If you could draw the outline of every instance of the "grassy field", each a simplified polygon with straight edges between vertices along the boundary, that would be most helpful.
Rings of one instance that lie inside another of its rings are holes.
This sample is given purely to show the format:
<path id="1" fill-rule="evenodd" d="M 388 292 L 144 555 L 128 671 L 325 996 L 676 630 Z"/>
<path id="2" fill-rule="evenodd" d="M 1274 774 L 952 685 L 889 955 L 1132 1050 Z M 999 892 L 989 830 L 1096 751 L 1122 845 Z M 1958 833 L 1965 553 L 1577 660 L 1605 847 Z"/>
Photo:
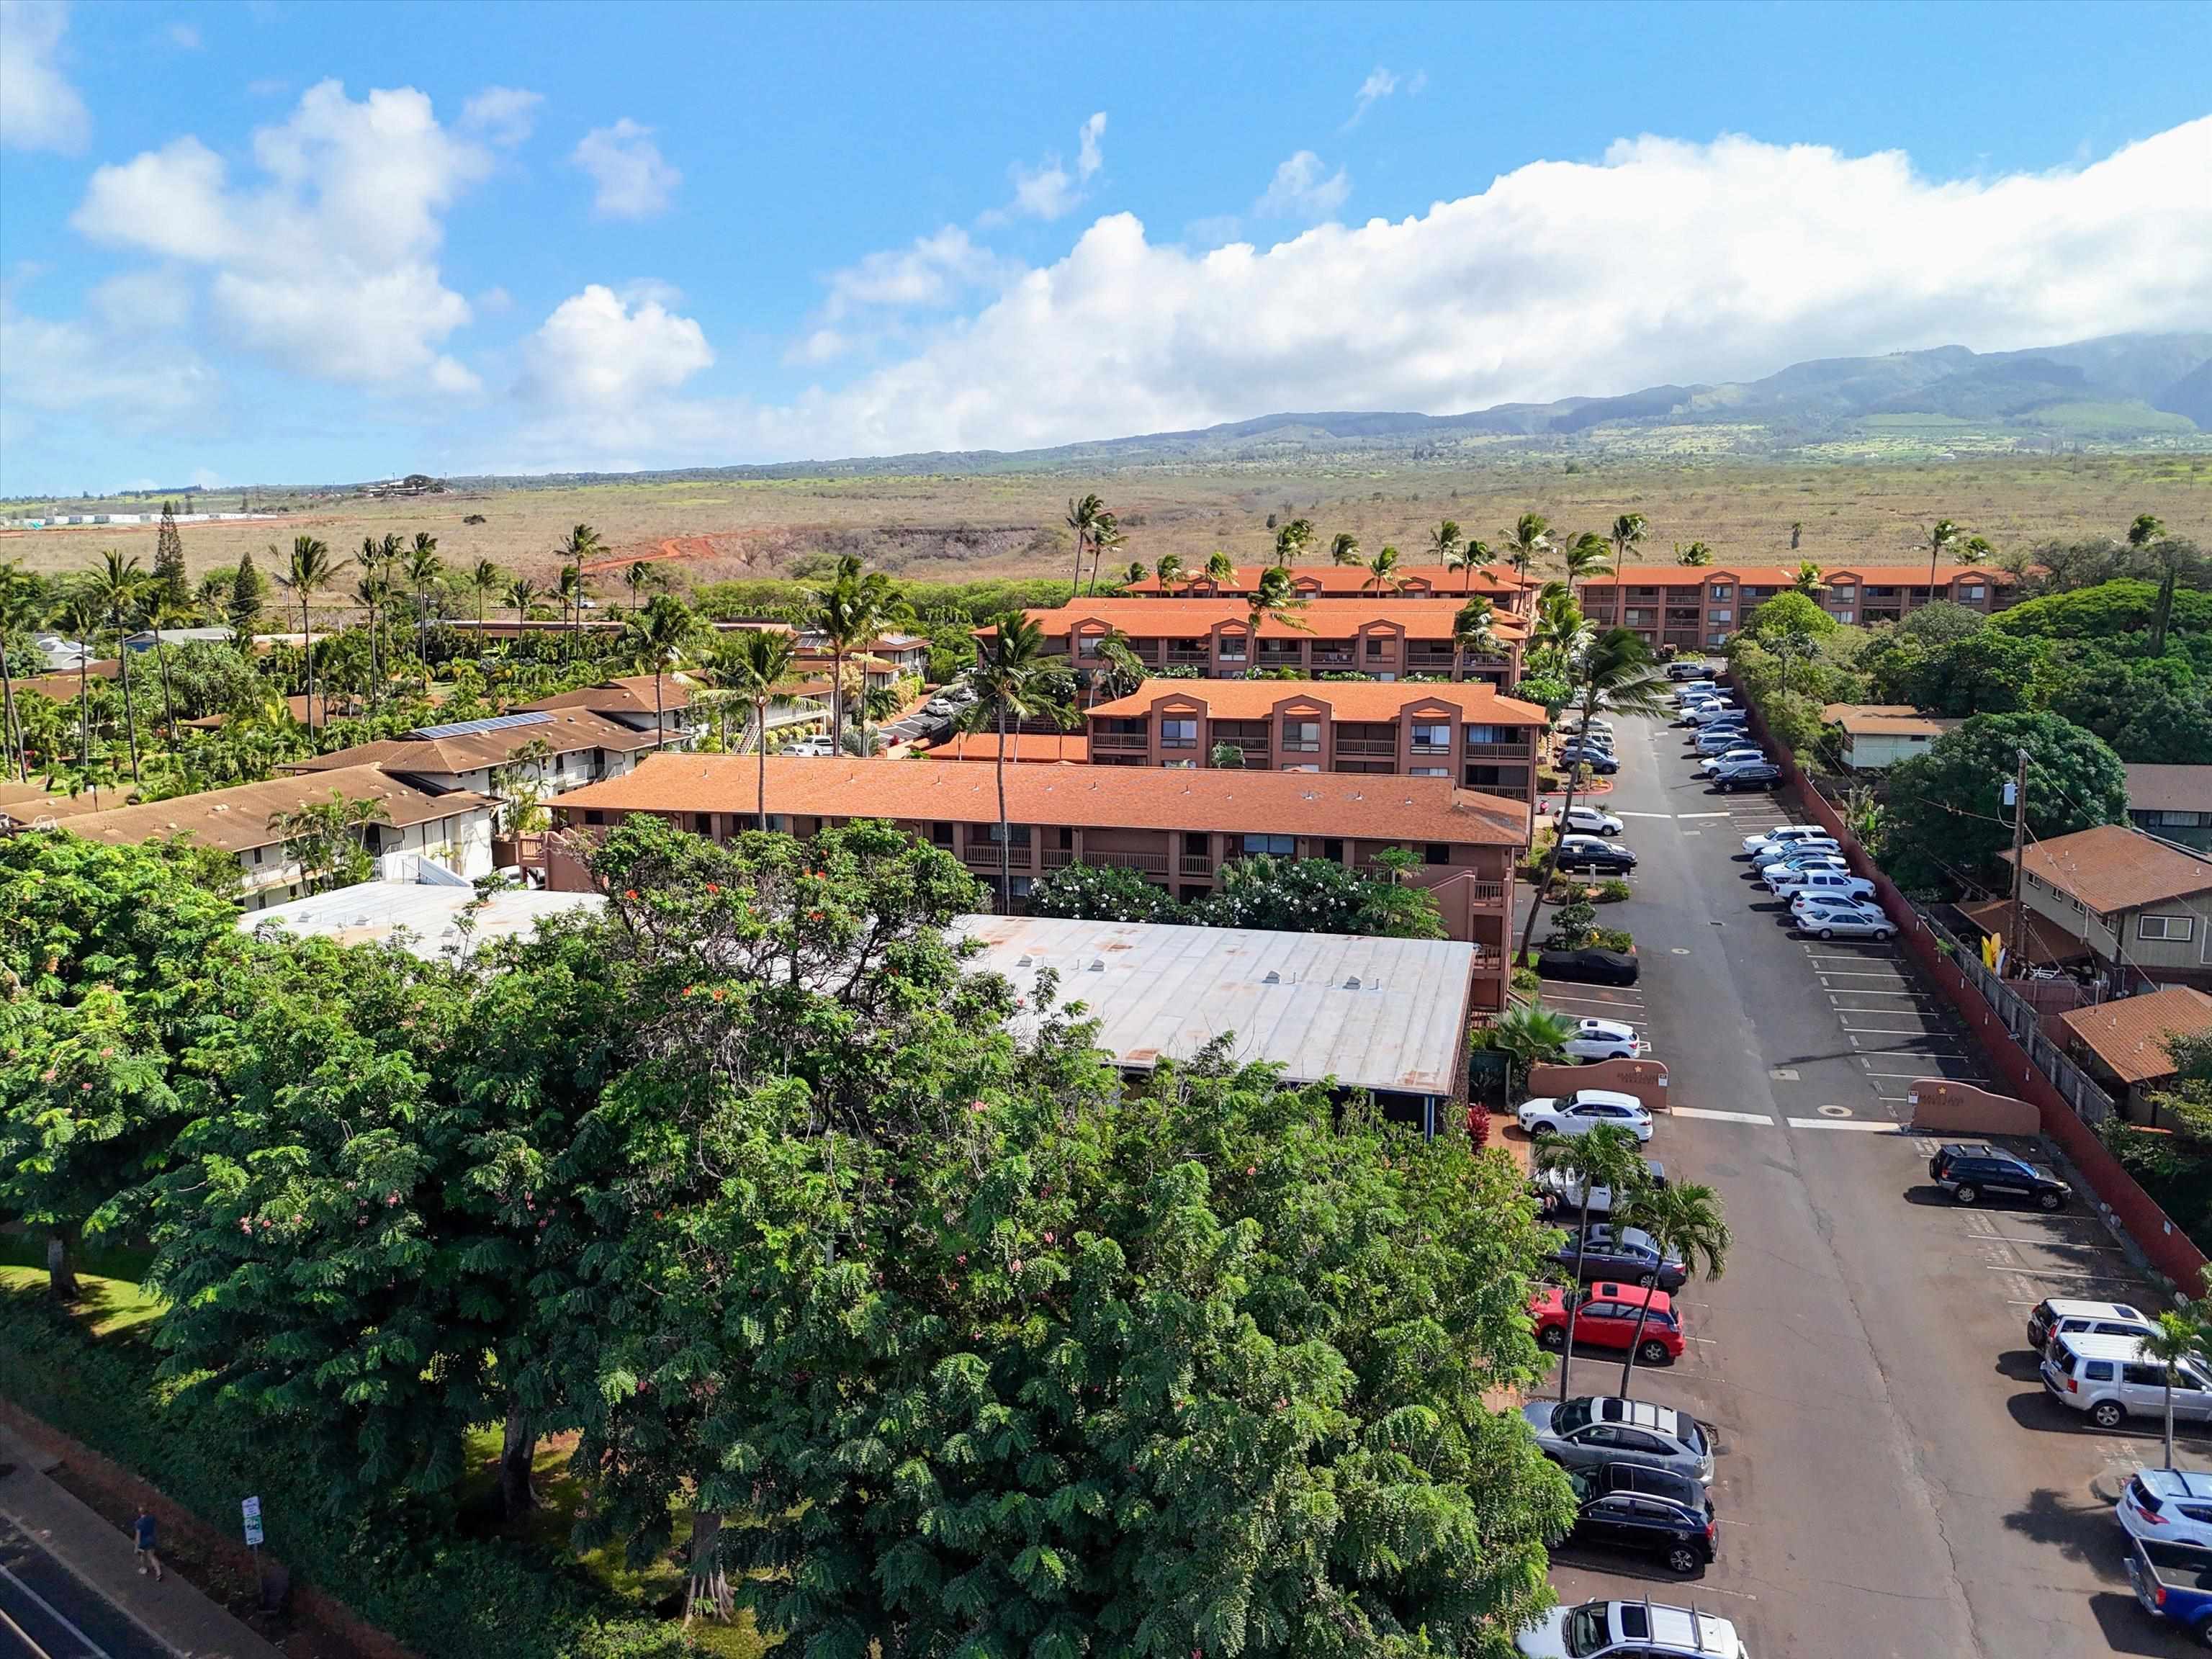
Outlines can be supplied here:
<path id="1" fill-rule="evenodd" d="M 1522 510 L 1543 512 L 1559 530 L 1605 529 L 1620 511 L 1643 511 L 1652 524 L 1648 557 L 1670 559 L 1674 544 L 1704 539 L 1722 562 L 1814 560 L 1827 564 L 1913 559 L 1923 525 L 1947 516 L 2006 550 L 2051 539 L 2118 532 L 2137 512 L 2157 513 L 2174 532 L 2212 543 L 2212 456 L 2183 453 L 1885 459 L 1882 438 L 1837 446 L 1832 465 L 1699 460 L 1690 447 L 1663 461 L 1478 465 L 1306 465 L 1209 471 L 1131 470 L 1100 475 L 722 479 L 501 489 L 399 500 L 329 499 L 276 521 L 188 526 L 183 535 L 194 570 L 234 563 L 309 532 L 348 555 L 367 537 L 429 531 L 450 567 L 485 558 L 544 581 L 559 562 L 554 548 L 573 524 L 588 521 L 622 556 L 676 550 L 670 567 L 698 580 L 787 574 L 811 557 L 850 552 L 911 580 L 1055 574 L 1066 568 L 1072 544 L 1061 523 L 1069 495 L 1096 489 L 1117 514 L 1127 543 L 1119 562 L 1176 554 L 1189 567 L 1223 548 L 1241 562 L 1263 558 L 1273 546 L 1267 516 L 1310 518 L 1327 540 L 1349 529 L 1369 552 L 1391 542 L 1417 562 L 1429 527 L 1445 516 L 1492 541 Z M 43 573 L 87 568 L 110 545 L 152 559 L 151 525 L 0 534 L 0 556 Z M 1792 520 L 1804 525 L 1801 552 L 1788 550 Z M 620 598 L 621 581 L 610 572 L 596 586 Z"/>

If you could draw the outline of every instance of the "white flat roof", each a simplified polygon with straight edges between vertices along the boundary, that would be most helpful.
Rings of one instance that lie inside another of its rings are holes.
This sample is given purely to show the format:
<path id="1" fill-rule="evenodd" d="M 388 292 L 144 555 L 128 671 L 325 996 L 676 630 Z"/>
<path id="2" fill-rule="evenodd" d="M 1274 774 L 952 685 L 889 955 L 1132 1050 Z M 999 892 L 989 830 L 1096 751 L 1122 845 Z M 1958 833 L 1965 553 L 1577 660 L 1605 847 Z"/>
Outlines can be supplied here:
<path id="1" fill-rule="evenodd" d="M 1099 1025 L 1096 1041 L 1125 1067 L 1148 1068 L 1163 1056 L 1186 1060 L 1215 1038 L 1231 1033 L 1238 1059 L 1279 1062 L 1287 1080 L 1303 1083 L 1333 1077 L 1343 1085 L 1417 1095 L 1456 1094 L 1467 1068 L 1464 1036 L 1475 952 L 1467 943 L 1014 916 L 969 915 L 955 926 L 986 947 L 969 964 L 1000 974 L 1031 1000 L 1040 969 L 1057 970 L 1061 1004 L 1079 1000 Z"/>
<path id="2" fill-rule="evenodd" d="M 389 943 L 404 930 L 410 951 L 428 960 L 459 950 L 462 941 L 461 912 L 476 899 L 470 887 L 398 881 L 372 881 L 276 905 L 242 916 L 239 927 L 246 933 L 270 924 L 295 935 L 327 937 L 346 945 Z M 604 908 L 605 898 L 594 894 L 517 889 L 495 892 L 475 914 L 471 949 L 488 940 L 533 932 L 540 920 L 578 909 Z"/>

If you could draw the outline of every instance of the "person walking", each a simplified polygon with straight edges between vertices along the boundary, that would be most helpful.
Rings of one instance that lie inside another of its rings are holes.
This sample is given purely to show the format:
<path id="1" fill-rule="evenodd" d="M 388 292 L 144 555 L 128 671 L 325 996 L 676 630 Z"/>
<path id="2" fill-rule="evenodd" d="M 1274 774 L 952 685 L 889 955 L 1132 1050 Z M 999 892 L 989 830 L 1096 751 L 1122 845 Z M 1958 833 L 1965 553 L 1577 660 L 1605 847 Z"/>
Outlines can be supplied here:
<path id="1" fill-rule="evenodd" d="M 142 1503 L 133 1523 L 135 1552 L 138 1572 L 143 1576 L 149 1573 L 156 1582 L 161 1581 L 163 1570 L 157 1553 L 157 1524 L 155 1517 Z"/>

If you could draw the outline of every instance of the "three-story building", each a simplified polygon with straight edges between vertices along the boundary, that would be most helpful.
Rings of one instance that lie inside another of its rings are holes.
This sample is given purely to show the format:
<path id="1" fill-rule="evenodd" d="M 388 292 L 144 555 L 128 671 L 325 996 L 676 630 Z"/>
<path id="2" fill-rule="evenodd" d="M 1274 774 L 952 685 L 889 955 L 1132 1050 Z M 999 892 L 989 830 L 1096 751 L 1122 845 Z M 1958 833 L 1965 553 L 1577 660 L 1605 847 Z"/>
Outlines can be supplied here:
<path id="1" fill-rule="evenodd" d="M 1577 583 L 1577 593 L 1585 617 L 1596 627 L 1627 626 L 1656 648 L 1695 653 L 1723 647 L 1760 603 L 1796 587 L 1799 571 L 1780 566 L 1632 566 Z M 2002 609 L 2016 597 L 2018 579 L 2008 572 L 1981 567 L 1939 567 L 1932 585 L 1927 566 L 1864 564 L 1826 568 L 1808 595 L 1839 623 L 1863 625 L 1893 621 L 1936 599 L 1946 600 L 1985 614 Z"/>

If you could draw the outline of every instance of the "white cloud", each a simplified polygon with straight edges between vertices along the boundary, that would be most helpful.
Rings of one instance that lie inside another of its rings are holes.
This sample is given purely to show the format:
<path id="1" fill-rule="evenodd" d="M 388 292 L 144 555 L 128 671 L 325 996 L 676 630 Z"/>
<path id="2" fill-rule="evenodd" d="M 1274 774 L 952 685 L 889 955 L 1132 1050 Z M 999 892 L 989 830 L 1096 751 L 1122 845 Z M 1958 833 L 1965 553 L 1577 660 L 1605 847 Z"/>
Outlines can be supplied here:
<path id="1" fill-rule="evenodd" d="M 573 411 L 586 420 L 617 418 L 647 398 L 673 392 L 690 377 L 714 363 L 714 355 L 697 321 L 675 314 L 651 297 L 628 302 L 606 286 L 593 284 L 561 303 L 526 344 L 526 368 L 516 392 L 524 400 L 551 409 Z"/>
<path id="2" fill-rule="evenodd" d="M 489 142 L 502 148 L 514 147 L 527 139 L 532 129 L 538 109 L 544 100 L 542 94 L 525 89 L 490 85 L 465 100 L 459 125 L 465 130 L 480 134 Z"/>
<path id="3" fill-rule="evenodd" d="M 68 7 L 59 0 L 0 0 L 0 147 L 76 152 L 88 140 L 91 121 L 81 96 L 64 75 L 58 60 L 68 23 Z"/>
<path id="4" fill-rule="evenodd" d="M 972 240 L 964 229 L 948 225 L 933 234 L 920 238 L 905 248 L 870 252 L 856 264 L 831 274 L 823 315 L 832 321 L 869 309 L 943 308 L 957 302 L 972 288 L 997 281 L 1014 268 Z"/>
<path id="5" fill-rule="evenodd" d="M 1399 88 L 1399 78 L 1383 67 L 1378 66 L 1365 77 L 1355 95 L 1355 106 L 1352 114 L 1344 125 L 1345 131 L 1358 125 L 1373 104 L 1394 94 Z"/>
<path id="6" fill-rule="evenodd" d="M 1008 169 L 1014 186 L 1014 198 L 1006 208 L 985 215 L 986 222 L 1000 222 L 1016 214 L 1051 222 L 1066 216 L 1084 200 L 1084 188 L 1103 167 L 1101 140 L 1107 124 L 1107 114 L 1098 111 L 1085 119 L 1079 131 L 1079 150 L 1075 171 L 1072 175 L 1058 153 L 1049 155 L 1034 168 L 1018 162 Z"/>
<path id="7" fill-rule="evenodd" d="M 15 443 L 27 441 L 48 417 L 84 415 L 134 434 L 177 430 L 204 422 L 219 400 L 219 385 L 213 373 L 189 346 L 166 343 L 149 370 L 148 343 L 177 313 L 164 301 L 151 317 L 133 314 L 118 279 L 96 292 L 85 316 L 72 319 L 52 319 L 19 311 L 6 287 L 0 285 L 0 360 L 8 365 L 4 404 L 0 404 L 0 426 Z"/>
<path id="8" fill-rule="evenodd" d="M 1463 410 L 1503 402 L 1759 375 L 1806 358 L 1961 344 L 1980 350 L 2024 348 L 2122 331 L 2201 327 L 2212 296 L 2212 117 L 2160 134 L 2082 168 L 1942 183 L 1916 176 L 1905 158 L 1725 138 L 1707 145 L 1643 138 L 1615 144 L 1600 163 L 1533 163 L 1415 218 L 1318 227 L 1267 249 L 1237 245 L 1202 253 L 1152 242 L 1132 216 L 1100 218 L 1057 264 L 1019 273 L 975 315 L 951 319 L 907 359 L 781 407 L 669 395 L 640 400 L 607 423 L 583 400 L 574 420 L 520 434 L 507 461 L 548 469 L 595 461 L 667 465 L 1037 445 L 1197 426 L 1290 408 Z"/>
<path id="9" fill-rule="evenodd" d="M 266 182 L 252 190 L 232 185 L 224 160 L 189 135 L 122 164 L 98 168 L 71 224 L 93 239 L 208 269 L 213 317 L 225 338 L 313 378 L 366 386 L 409 386 L 424 380 L 449 392 L 473 389 L 476 377 L 438 348 L 472 316 L 466 301 L 444 286 L 433 257 L 442 238 L 442 213 L 490 167 L 487 151 L 452 137 L 434 119 L 428 97 L 412 89 L 376 90 L 355 102 L 334 80 L 310 88 L 285 122 L 257 130 L 252 149 Z"/>
<path id="10" fill-rule="evenodd" d="M 180 50 L 197 51 L 201 49 L 203 43 L 199 30 L 196 26 L 185 22 L 173 22 L 167 27 L 167 34 L 171 43 Z"/>
<path id="11" fill-rule="evenodd" d="M 1253 212 L 1262 216 L 1296 217 L 1315 222 L 1330 217 L 1340 208 L 1351 191 L 1347 173 L 1341 167 L 1332 176 L 1315 152 L 1301 149 L 1279 166 L 1265 193 L 1254 204 Z"/>
<path id="12" fill-rule="evenodd" d="M 592 210 L 598 217 L 635 220 L 653 216 L 665 210 L 682 174 L 665 161 L 651 136 L 653 131 L 624 116 L 609 127 L 592 130 L 577 145 L 571 160 L 592 178 L 596 187 Z"/>

